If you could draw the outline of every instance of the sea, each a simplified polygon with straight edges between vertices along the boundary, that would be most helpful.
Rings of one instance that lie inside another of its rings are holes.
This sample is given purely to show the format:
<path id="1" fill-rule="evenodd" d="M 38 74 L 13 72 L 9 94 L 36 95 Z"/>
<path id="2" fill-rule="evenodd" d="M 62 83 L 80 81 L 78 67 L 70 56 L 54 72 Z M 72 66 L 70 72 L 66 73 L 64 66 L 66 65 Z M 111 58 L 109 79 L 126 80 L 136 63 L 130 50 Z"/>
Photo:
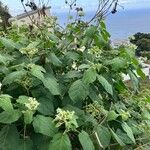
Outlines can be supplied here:
<path id="1" fill-rule="evenodd" d="M 123 9 L 116 12 L 118 13 L 114 14 L 109 14 L 105 19 L 106 24 L 107 28 L 111 35 L 111 40 L 114 41 L 122 41 L 126 40 L 133 35 L 138 32 L 146 33 L 150 33 L 150 8 L 145 8 L 147 9 L 128 9 L 130 10 Z M 57 11 L 57 12 L 53 10 L 51 14 L 57 16 L 58 20 L 59 23 L 63 26 L 65 26 L 68 22 L 68 12 Z M 92 18 L 94 14 L 94 9 L 93 11 L 89 11 L 85 12 L 85 16 L 84 16 L 83 20 L 87 21 L 91 19 L 89 18 Z M 73 12 L 72 16 L 75 16 Z"/>

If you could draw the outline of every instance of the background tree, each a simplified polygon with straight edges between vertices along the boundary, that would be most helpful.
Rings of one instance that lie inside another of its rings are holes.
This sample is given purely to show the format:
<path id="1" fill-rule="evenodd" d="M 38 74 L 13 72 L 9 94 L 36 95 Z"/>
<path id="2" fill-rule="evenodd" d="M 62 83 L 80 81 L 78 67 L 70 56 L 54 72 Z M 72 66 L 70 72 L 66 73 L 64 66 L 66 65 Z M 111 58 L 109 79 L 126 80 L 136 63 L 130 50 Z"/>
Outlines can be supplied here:
<path id="1" fill-rule="evenodd" d="M 144 56 L 148 57 L 150 56 L 146 54 L 150 53 L 150 33 L 136 33 L 134 36 L 134 38 L 131 38 L 130 41 L 131 42 L 137 46 L 136 54 L 139 56 Z"/>
<path id="2" fill-rule="evenodd" d="M 9 22 L 8 21 L 11 16 L 8 11 L 8 7 L 4 5 L 3 4 L 0 0 L 0 16 L 1 22 L 0 23 L 0 27 L 2 27 L 2 30 L 6 31 L 7 26 L 9 26 Z"/>

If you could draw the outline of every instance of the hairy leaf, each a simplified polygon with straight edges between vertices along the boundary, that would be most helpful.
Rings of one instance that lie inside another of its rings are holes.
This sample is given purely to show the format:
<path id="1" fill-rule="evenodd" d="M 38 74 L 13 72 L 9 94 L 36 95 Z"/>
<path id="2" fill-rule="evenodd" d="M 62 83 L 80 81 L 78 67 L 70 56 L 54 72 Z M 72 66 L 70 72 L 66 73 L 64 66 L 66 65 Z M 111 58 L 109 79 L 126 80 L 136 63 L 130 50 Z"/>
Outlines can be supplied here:
<path id="1" fill-rule="evenodd" d="M 90 138 L 89 134 L 87 132 L 83 131 L 78 135 L 79 139 L 79 140 L 84 150 L 94 150 L 95 149 L 93 143 Z"/>
<path id="2" fill-rule="evenodd" d="M 87 97 L 89 92 L 87 86 L 80 80 L 78 80 L 74 82 L 71 86 L 69 90 L 69 95 L 71 99 L 75 102 L 82 100 L 83 100 Z"/>
<path id="3" fill-rule="evenodd" d="M 47 136 L 53 137 L 54 135 L 57 131 L 57 130 L 54 123 L 53 124 L 53 119 L 49 117 L 41 116 L 43 115 L 36 115 L 38 116 L 34 117 L 33 124 L 34 130 L 36 133 L 40 133 Z"/>
<path id="4" fill-rule="evenodd" d="M 50 144 L 49 149 L 50 150 L 72 150 L 72 148 L 70 140 L 67 134 L 57 133 L 59 134 L 54 135 L 53 139 Z"/>
<path id="5" fill-rule="evenodd" d="M 113 95 L 113 91 L 112 86 L 102 75 L 99 75 L 97 76 L 100 83 L 103 87 L 109 94 Z"/>

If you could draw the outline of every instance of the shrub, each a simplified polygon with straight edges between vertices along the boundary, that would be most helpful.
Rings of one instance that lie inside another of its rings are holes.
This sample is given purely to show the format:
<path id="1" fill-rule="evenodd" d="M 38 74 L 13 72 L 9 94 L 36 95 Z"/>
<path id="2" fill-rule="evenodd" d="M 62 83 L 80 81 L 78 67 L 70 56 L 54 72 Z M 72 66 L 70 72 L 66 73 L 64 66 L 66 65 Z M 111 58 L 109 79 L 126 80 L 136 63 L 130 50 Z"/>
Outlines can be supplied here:
<path id="1" fill-rule="evenodd" d="M 63 31 L 53 22 L 46 19 L 42 26 L 32 26 L 32 30 L 25 25 L 20 27 L 13 26 L 6 35 L 0 38 L 0 80 L 1 84 L 0 107 L 0 148 L 8 150 L 35 150 L 60 150 L 82 149 L 86 150 L 103 149 L 134 149 L 144 144 L 144 147 L 149 141 L 149 128 L 147 124 L 145 131 L 142 125 L 143 121 L 149 123 L 149 101 L 148 97 L 144 98 L 144 102 L 142 106 L 133 100 L 123 96 L 123 92 L 127 90 L 127 96 L 129 91 L 122 78 L 122 73 L 129 74 L 132 82 L 134 91 L 138 92 L 139 82 L 134 70 L 136 70 L 139 76 L 145 77 L 140 68 L 133 47 L 118 47 L 115 50 L 109 46 L 109 34 L 103 21 L 99 22 L 99 26 L 89 25 L 82 21 L 69 24 Z M 146 113 L 143 117 L 143 110 Z M 147 108 L 143 109 L 146 105 Z"/>
<path id="2" fill-rule="evenodd" d="M 137 55 L 139 55 L 140 57 L 141 53 L 145 52 L 149 52 L 150 50 L 150 34 L 140 33 L 138 33 L 133 36 L 135 38 L 131 38 L 130 41 L 137 46 L 137 50 L 136 51 Z"/>

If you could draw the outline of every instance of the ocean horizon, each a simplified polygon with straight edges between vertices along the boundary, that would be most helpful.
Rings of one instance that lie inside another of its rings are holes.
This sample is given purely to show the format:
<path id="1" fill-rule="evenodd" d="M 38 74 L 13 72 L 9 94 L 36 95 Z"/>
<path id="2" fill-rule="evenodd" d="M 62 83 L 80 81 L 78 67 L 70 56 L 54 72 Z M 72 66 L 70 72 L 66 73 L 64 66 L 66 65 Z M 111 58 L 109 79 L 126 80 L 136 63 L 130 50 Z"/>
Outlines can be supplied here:
<path id="1" fill-rule="evenodd" d="M 150 33 L 150 9 L 146 8 L 148 9 L 137 9 L 131 10 L 133 9 L 125 10 L 120 10 L 115 14 L 111 14 L 108 16 L 106 18 L 105 23 L 106 21 L 107 30 L 110 32 L 112 41 L 121 41 L 128 40 L 128 38 L 138 32 L 146 33 Z M 68 12 L 52 11 L 52 15 L 57 16 L 58 20 L 58 24 L 59 22 L 63 27 L 68 20 Z M 88 11 L 86 12 L 85 13 L 85 17 L 84 15 L 83 20 L 87 21 L 91 19 L 89 18 L 92 18 L 94 14 L 94 11 Z M 74 16 L 74 14 L 71 15 Z"/>

